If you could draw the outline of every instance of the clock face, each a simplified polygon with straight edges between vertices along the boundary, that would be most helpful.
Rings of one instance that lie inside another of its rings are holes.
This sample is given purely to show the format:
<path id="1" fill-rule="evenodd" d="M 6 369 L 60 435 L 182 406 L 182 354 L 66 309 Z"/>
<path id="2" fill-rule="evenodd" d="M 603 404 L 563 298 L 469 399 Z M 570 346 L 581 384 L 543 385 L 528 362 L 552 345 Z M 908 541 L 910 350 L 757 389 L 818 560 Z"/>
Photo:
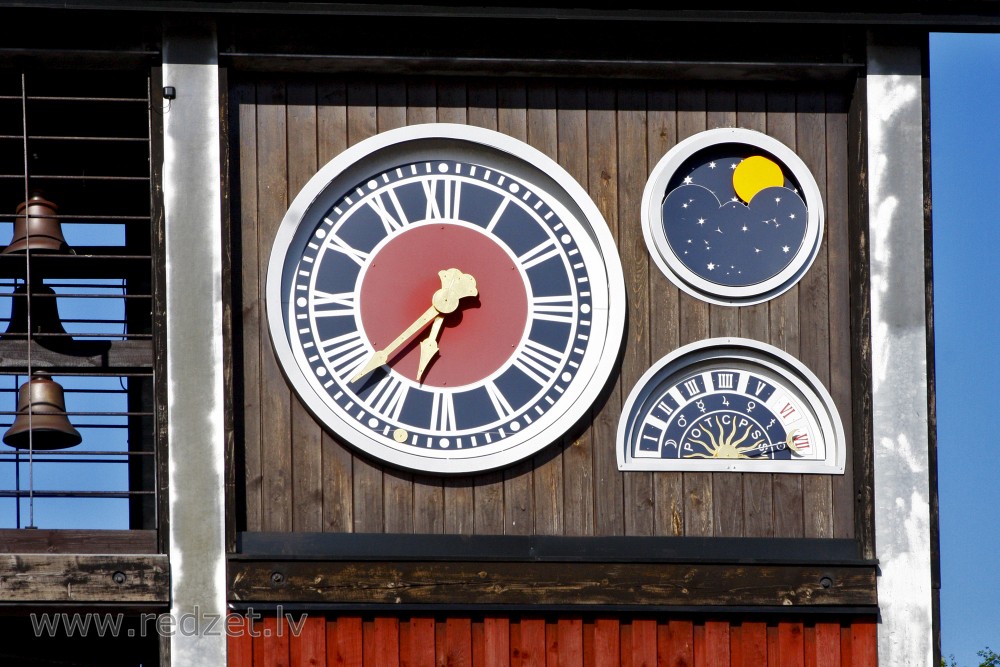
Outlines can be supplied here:
<path id="1" fill-rule="evenodd" d="M 728 128 L 703 132 L 678 144 L 654 167 L 643 194 L 641 215 L 647 247 L 660 269 L 680 288 L 710 303 L 733 305 L 747 305 L 762 302 L 783 293 L 798 281 L 815 259 L 822 239 L 823 211 L 819 190 L 808 168 L 790 149 L 768 135 L 744 129 Z"/>
<path id="2" fill-rule="evenodd" d="M 475 472 L 513 463 L 557 439 L 584 414 L 609 377 L 621 344 L 625 306 L 622 270 L 606 224 L 583 190 L 556 164 L 527 145 L 495 132 L 455 124 L 416 125 L 378 135 L 348 150 L 320 171 L 294 201 L 280 228 L 269 265 L 267 303 L 272 336 L 282 368 L 304 402 L 333 431 L 361 450 L 395 465 L 439 473 Z"/>
<path id="3" fill-rule="evenodd" d="M 745 339 L 712 339 L 681 348 L 650 369 L 634 388 L 626 404 L 619 430 L 619 468 L 626 470 L 673 470 L 842 473 L 844 468 L 844 437 L 840 420 L 831 398 L 808 369 L 776 348 Z"/>

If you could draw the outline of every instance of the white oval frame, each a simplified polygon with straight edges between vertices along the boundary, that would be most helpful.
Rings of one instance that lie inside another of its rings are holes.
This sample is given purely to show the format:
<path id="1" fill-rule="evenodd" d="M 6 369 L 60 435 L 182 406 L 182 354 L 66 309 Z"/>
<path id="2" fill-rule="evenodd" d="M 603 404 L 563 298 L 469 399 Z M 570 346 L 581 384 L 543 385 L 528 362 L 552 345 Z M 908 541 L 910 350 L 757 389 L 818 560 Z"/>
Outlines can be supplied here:
<path id="1" fill-rule="evenodd" d="M 623 407 L 616 438 L 618 469 L 625 471 L 681 471 L 843 474 L 846 460 L 846 440 L 842 421 L 833 399 L 815 374 L 801 362 L 779 348 L 750 339 L 734 337 L 705 339 L 682 347 L 661 359 L 644 373 L 631 391 Z M 630 445 L 634 424 L 633 410 L 640 410 L 664 380 L 684 374 L 694 365 L 705 365 L 714 362 L 763 368 L 779 376 L 811 410 L 824 441 L 825 459 L 803 460 L 687 459 L 679 458 L 632 458 Z"/>
<path id="2" fill-rule="evenodd" d="M 582 186 L 551 158 L 522 141 L 492 130 L 459 124 L 429 123 L 403 127 L 377 134 L 352 146 L 323 166 L 293 199 L 277 231 L 267 266 L 265 305 L 271 339 L 282 370 L 295 391 L 315 417 L 331 431 L 362 452 L 394 466 L 436 474 L 471 474 L 508 466 L 534 454 L 559 439 L 587 413 L 613 374 L 623 339 L 626 316 L 626 291 L 622 266 L 615 241 L 602 214 Z M 492 164 L 536 187 L 562 206 L 584 229 L 601 256 L 607 286 L 605 294 L 592 294 L 594 325 L 603 309 L 603 341 L 592 340 L 597 357 L 588 363 L 591 373 L 575 383 L 576 397 L 570 395 L 561 412 L 536 433 L 530 428 L 531 437 L 511 440 L 511 446 L 484 454 L 468 449 L 426 456 L 384 445 L 334 410 L 301 370 L 284 328 L 289 279 L 283 272 L 286 256 L 299 254 L 310 234 L 298 233 L 301 223 L 312 224 L 318 216 L 326 213 L 347 187 L 357 185 L 362 177 L 385 170 L 403 160 L 448 159 L 472 161 L 488 152 Z"/>
<path id="3" fill-rule="evenodd" d="M 675 145 L 657 164 L 651 172 L 643 192 L 640 215 L 645 241 L 650 254 L 660 270 L 678 287 L 689 294 L 712 304 L 736 306 L 753 305 L 772 299 L 786 291 L 799 281 L 815 260 L 822 242 L 824 222 L 823 203 L 819 188 L 811 172 L 805 164 L 789 147 L 767 134 L 743 128 L 719 128 L 701 132 Z M 663 225 L 662 206 L 666 189 L 676 170 L 689 158 L 699 151 L 717 145 L 734 143 L 753 146 L 772 155 L 791 171 L 794 178 L 802 188 L 801 194 L 808 212 L 806 231 L 802 244 L 786 267 L 770 279 L 753 285 L 736 287 L 717 284 L 703 278 L 692 271 L 679 259 L 670 247 Z"/>

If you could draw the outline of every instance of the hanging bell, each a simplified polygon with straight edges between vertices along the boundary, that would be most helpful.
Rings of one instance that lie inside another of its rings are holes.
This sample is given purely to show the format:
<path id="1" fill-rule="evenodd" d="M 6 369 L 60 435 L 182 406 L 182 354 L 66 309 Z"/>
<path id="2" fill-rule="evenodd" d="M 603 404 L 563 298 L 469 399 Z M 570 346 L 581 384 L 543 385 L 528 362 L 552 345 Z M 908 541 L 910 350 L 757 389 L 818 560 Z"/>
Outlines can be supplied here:
<path id="1" fill-rule="evenodd" d="M 40 194 L 36 193 L 31 195 L 27 201 L 21 203 L 16 210 L 12 241 L 0 254 L 22 253 L 27 251 L 38 252 L 65 252 L 70 249 L 63 236 L 60 223 L 56 217 L 57 205 L 45 198 Z"/>
<path id="2" fill-rule="evenodd" d="M 50 379 L 48 373 L 36 370 L 31 380 L 21 385 L 19 390 L 17 414 L 11 426 L 3 435 L 3 441 L 8 445 L 20 449 L 52 450 L 69 448 L 79 444 L 82 440 L 82 436 L 71 424 L 66 414 L 63 388 L 60 384 Z"/>
<path id="3" fill-rule="evenodd" d="M 35 340 L 40 344 L 47 347 L 57 346 L 59 342 L 66 341 L 69 335 L 66 331 L 59 316 L 55 291 L 49 285 L 35 285 L 31 292 L 31 337 L 41 334 L 48 334 Z M 28 287 L 23 283 L 16 286 L 11 296 L 12 302 L 10 319 L 7 328 L 0 336 L 0 340 L 25 339 L 28 333 L 28 318 L 29 310 Z"/>

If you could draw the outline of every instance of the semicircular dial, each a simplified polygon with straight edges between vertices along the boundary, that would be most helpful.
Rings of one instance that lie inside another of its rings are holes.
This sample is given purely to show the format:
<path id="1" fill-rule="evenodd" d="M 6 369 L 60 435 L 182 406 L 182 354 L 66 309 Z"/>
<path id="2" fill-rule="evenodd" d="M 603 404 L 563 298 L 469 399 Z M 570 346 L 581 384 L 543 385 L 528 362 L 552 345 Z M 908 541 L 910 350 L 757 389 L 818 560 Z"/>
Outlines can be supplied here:
<path id="1" fill-rule="evenodd" d="M 681 348 L 657 363 L 641 378 L 628 397 L 618 431 L 618 463 L 621 470 L 667 470 L 823 473 L 843 473 L 845 457 L 844 432 L 836 407 L 824 387 L 804 365 L 774 347 L 747 339 L 723 338 L 702 341 Z"/>

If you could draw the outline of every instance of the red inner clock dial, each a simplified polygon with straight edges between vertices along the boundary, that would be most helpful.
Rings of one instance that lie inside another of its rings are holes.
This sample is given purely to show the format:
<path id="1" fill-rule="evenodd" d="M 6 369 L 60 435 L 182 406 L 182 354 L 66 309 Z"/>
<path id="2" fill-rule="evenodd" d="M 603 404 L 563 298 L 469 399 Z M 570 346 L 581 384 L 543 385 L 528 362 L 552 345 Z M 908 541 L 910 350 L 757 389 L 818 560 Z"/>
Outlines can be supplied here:
<path id="1" fill-rule="evenodd" d="M 454 268 L 475 277 L 479 296 L 462 298 L 456 311 L 445 315 L 438 341 L 439 352 L 427 367 L 421 380 L 423 385 L 455 387 L 477 382 L 495 372 L 512 356 L 523 337 L 528 316 L 528 294 L 521 274 L 511 256 L 495 241 L 483 233 L 457 224 L 437 223 L 408 229 L 391 239 L 371 260 L 363 277 L 360 292 L 360 316 L 365 335 L 377 351 L 396 338 L 430 307 L 433 293 L 442 287 L 438 271 Z M 397 373 L 416 381 L 421 341 L 427 338 L 432 327 L 428 324 L 390 357 L 389 364 Z"/>

